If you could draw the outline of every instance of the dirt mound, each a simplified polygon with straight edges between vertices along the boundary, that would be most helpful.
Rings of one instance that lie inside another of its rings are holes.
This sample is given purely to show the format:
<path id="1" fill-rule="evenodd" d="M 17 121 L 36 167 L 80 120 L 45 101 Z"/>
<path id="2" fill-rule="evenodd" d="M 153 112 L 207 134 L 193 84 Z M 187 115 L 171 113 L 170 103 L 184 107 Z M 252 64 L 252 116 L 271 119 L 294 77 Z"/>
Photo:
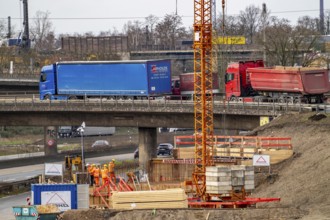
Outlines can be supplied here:
<path id="1" fill-rule="evenodd" d="M 330 174 L 329 170 L 330 164 L 330 115 L 308 114 L 299 114 L 285 115 L 277 118 L 269 124 L 259 128 L 253 132 L 259 136 L 288 136 L 292 138 L 292 144 L 294 148 L 294 155 L 291 159 L 273 167 L 274 172 L 278 173 L 278 177 L 273 184 L 263 184 L 257 188 L 254 197 L 281 197 L 281 203 L 270 203 L 266 206 L 294 207 L 309 212 L 305 219 L 321 219 L 330 218 Z"/>
<path id="2" fill-rule="evenodd" d="M 221 210 L 222 209 L 214 210 L 209 209 L 201 210 L 140 210 L 122 211 L 100 210 L 99 209 L 84 211 L 73 210 L 67 211 L 63 214 L 63 220 L 87 220 L 91 219 L 96 220 L 139 220 L 143 219 L 148 220 L 148 219 L 157 220 L 188 220 L 186 219 L 195 220 L 203 219 L 214 220 L 224 220 L 233 219 L 237 220 L 250 219 L 268 219 L 272 220 L 285 219 L 298 219 L 302 217 L 305 213 L 301 210 L 293 208 L 268 208 L 266 209 L 253 209 Z"/>
<path id="3" fill-rule="evenodd" d="M 330 174 L 329 170 L 330 164 L 330 115 L 310 114 L 299 114 L 285 115 L 278 117 L 268 124 L 258 128 L 253 131 L 253 135 L 264 136 L 276 136 L 291 137 L 294 150 L 294 156 L 288 160 L 272 167 L 272 172 L 275 174 L 271 181 L 265 177 L 261 184 L 259 184 L 252 197 L 280 197 L 282 202 L 274 203 L 258 204 L 258 209 L 228 210 L 142 210 L 126 211 L 96 210 L 82 211 L 72 210 L 64 213 L 62 218 L 71 220 L 80 219 L 106 220 L 137 219 L 189 219 L 193 220 L 198 219 L 304 219 L 330 219 Z"/>

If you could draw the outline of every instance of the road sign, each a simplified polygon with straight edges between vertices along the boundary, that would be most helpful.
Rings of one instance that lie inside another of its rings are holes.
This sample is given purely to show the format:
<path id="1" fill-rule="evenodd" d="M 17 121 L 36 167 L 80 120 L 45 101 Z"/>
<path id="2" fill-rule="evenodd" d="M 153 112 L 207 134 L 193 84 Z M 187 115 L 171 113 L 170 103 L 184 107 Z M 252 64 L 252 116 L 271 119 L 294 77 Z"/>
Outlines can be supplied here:
<path id="1" fill-rule="evenodd" d="M 50 146 L 54 145 L 55 141 L 54 143 L 54 140 L 51 139 L 47 141 L 47 144 Z"/>
<path id="2" fill-rule="evenodd" d="M 270 121 L 269 116 L 260 116 L 260 126 L 262 126 L 269 123 Z"/>
<path id="3" fill-rule="evenodd" d="M 63 171 L 62 164 L 55 164 L 45 163 L 45 175 L 57 176 L 61 176 L 63 175 Z"/>
<path id="4" fill-rule="evenodd" d="M 270 156 L 268 155 L 253 155 L 253 166 L 270 166 Z"/>

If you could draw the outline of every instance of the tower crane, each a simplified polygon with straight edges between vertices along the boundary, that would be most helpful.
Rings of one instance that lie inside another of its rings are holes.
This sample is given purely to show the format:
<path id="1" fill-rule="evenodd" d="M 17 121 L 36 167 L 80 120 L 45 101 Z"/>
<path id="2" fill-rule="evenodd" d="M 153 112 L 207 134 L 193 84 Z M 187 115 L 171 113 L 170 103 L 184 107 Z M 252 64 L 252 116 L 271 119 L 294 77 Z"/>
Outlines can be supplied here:
<path id="1" fill-rule="evenodd" d="M 213 137 L 214 133 L 213 118 L 212 70 L 212 0 L 194 0 L 194 42 L 193 46 L 194 50 L 194 103 L 195 151 L 195 168 L 192 176 L 197 195 L 205 200 L 208 200 L 208 196 L 206 193 L 206 178 L 205 174 L 207 166 L 211 166 L 214 164 L 213 159 Z"/>

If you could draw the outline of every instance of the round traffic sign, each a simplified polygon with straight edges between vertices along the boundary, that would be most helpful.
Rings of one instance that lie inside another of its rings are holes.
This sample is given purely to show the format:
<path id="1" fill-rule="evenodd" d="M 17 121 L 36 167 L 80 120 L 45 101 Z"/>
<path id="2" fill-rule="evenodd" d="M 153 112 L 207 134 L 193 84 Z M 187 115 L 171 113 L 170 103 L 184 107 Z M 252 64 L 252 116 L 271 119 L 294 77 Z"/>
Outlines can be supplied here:
<path id="1" fill-rule="evenodd" d="M 47 143 L 50 147 L 51 146 L 54 144 L 54 140 L 51 139 L 47 141 Z"/>

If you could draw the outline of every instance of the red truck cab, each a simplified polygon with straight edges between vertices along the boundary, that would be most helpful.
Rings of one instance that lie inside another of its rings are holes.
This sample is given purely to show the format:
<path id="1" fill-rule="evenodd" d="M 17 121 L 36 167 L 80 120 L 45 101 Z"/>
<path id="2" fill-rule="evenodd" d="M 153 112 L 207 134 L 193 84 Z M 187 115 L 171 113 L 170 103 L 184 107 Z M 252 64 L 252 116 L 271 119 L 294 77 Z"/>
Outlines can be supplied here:
<path id="1" fill-rule="evenodd" d="M 171 87 L 172 91 L 172 95 L 179 96 L 181 95 L 180 84 L 180 78 L 177 76 L 173 77 L 172 78 L 172 83 Z"/>
<path id="2" fill-rule="evenodd" d="M 225 85 L 226 99 L 229 100 L 234 100 L 238 97 L 246 97 L 255 95 L 255 91 L 252 89 L 249 75 L 246 70 L 249 68 L 264 67 L 264 62 L 261 60 L 258 60 L 254 61 L 243 61 L 231 63 L 228 66 L 225 76 Z"/>

